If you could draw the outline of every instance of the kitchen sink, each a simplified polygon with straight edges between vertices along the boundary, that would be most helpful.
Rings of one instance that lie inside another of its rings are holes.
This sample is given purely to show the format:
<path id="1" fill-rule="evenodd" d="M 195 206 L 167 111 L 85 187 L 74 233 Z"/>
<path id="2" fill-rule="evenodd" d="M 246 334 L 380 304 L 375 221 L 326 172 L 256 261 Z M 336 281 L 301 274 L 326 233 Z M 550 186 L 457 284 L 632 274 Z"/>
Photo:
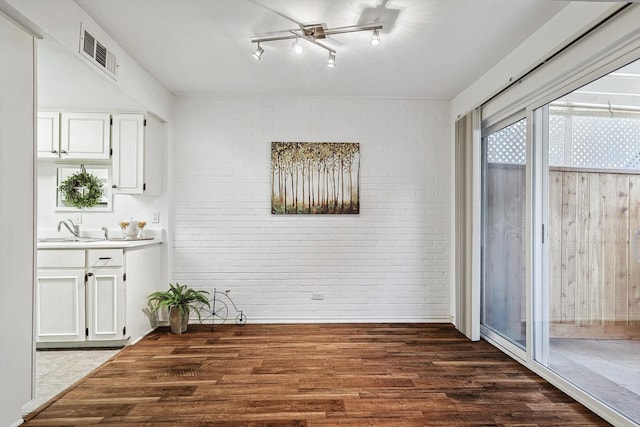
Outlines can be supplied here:
<path id="1" fill-rule="evenodd" d="M 110 238 L 107 240 L 112 241 L 133 241 L 150 240 L 154 240 L 154 238 L 152 237 L 113 237 L 115 238 Z"/>
<path id="2" fill-rule="evenodd" d="M 104 241 L 104 238 L 82 237 L 48 237 L 46 238 L 38 238 L 37 241 L 40 242 L 78 242 L 89 242 Z"/>

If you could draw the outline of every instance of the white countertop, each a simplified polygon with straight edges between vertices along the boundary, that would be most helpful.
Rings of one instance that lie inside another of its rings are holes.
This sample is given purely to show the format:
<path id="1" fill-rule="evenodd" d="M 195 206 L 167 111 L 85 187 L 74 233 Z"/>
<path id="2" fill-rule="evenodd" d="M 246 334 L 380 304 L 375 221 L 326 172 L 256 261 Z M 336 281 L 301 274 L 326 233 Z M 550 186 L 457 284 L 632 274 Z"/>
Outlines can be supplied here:
<path id="1" fill-rule="evenodd" d="M 126 248 L 133 248 L 163 243 L 162 238 L 154 238 L 151 240 L 109 240 L 87 241 L 75 241 L 53 242 L 49 241 L 45 242 L 37 241 L 37 249 L 83 249 Z"/>
<path id="2" fill-rule="evenodd" d="M 82 236 L 82 233 L 79 241 L 68 240 L 66 241 L 55 241 L 60 235 L 38 236 L 37 249 L 99 249 L 136 248 L 164 243 L 164 229 L 148 230 L 145 229 L 145 235 L 149 238 L 141 239 L 127 239 L 121 238 L 121 233 L 116 233 L 117 237 L 110 239 L 91 239 L 97 235 L 94 233 L 88 236 Z M 48 237 L 53 240 L 45 241 L 40 240 Z M 83 237 L 85 237 L 90 240 L 83 241 Z M 72 238 L 72 236 L 64 236 L 68 238 Z"/>

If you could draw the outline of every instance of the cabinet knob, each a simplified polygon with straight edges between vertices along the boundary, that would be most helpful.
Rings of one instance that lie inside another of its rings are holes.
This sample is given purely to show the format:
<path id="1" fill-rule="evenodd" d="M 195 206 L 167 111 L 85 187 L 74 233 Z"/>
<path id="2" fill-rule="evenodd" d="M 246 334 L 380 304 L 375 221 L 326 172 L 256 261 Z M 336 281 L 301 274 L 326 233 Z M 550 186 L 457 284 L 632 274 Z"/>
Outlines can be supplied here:
<path id="1" fill-rule="evenodd" d="M 51 150 L 52 155 L 53 154 L 57 154 L 59 152 L 56 150 Z"/>
<path id="2" fill-rule="evenodd" d="M 86 275 L 89 277 L 92 277 L 94 274 L 90 272 Z"/>
<path id="3" fill-rule="evenodd" d="M 61 150 L 61 154 L 67 154 L 67 151 L 65 150 Z"/>
<path id="4" fill-rule="evenodd" d="M 114 188 L 117 188 L 117 185 L 113 184 L 112 187 L 112 188 L 116 189 Z"/>

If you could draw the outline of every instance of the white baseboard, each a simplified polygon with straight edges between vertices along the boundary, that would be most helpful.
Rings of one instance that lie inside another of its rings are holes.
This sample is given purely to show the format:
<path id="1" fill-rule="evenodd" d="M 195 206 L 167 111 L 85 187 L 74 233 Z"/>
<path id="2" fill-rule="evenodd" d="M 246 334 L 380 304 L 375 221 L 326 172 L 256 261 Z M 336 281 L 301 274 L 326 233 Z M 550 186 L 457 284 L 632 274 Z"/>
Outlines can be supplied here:
<path id="1" fill-rule="evenodd" d="M 264 324 L 302 324 L 306 323 L 311 324 L 318 323 L 329 324 L 334 323 L 338 324 L 351 323 L 443 323 L 452 324 L 452 316 L 443 316 L 441 317 L 415 318 L 400 318 L 396 317 L 392 318 L 360 318 L 362 317 L 322 318 L 317 317 L 309 318 L 254 318 L 248 317 L 247 323 Z M 233 323 L 235 319 L 229 319 L 224 323 Z"/>

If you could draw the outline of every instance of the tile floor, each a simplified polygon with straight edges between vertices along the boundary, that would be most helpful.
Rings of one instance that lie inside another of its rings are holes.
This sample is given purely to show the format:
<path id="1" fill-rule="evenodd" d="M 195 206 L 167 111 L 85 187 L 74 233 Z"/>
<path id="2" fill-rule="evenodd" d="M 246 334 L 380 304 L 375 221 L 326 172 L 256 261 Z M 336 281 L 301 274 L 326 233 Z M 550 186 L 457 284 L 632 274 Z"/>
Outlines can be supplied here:
<path id="1" fill-rule="evenodd" d="M 36 352 L 36 392 L 35 398 L 23 406 L 23 414 L 27 414 L 35 410 L 50 399 L 70 386 L 104 363 L 121 350 L 119 349 L 98 349 L 82 350 L 75 349 L 71 350 L 40 350 Z"/>
<path id="2" fill-rule="evenodd" d="M 637 422 L 640 421 L 640 367 L 638 363 L 640 351 L 640 341 L 622 340 L 565 339 L 551 339 L 550 363 L 549 367 L 567 379 Z"/>

